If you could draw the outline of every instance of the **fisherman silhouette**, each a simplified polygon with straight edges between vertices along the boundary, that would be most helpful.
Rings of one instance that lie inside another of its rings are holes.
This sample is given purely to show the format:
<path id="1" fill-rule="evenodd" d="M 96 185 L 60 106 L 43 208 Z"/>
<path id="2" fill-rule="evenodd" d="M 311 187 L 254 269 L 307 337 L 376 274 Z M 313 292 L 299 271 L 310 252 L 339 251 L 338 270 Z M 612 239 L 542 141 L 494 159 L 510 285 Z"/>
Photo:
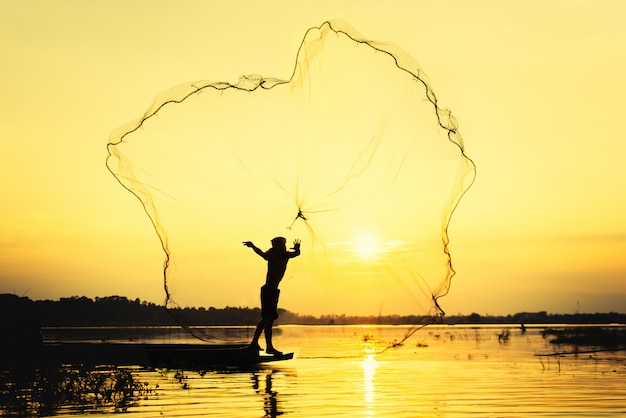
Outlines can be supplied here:
<path id="1" fill-rule="evenodd" d="M 277 237 L 271 240 L 272 248 L 264 252 L 257 247 L 250 241 L 243 242 L 244 245 L 253 249 L 253 251 L 267 261 L 268 266 L 265 284 L 261 288 L 261 319 L 257 326 L 250 346 L 259 350 L 261 349 L 258 342 L 260 336 L 264 331 L 266 343 L 266 352 L 272 355 L 279 356 L 283 354 L 280 351 L 276 350 L 272 341 L 272 329 L 274 321 L 278 318 L 277 307 L 280 290 L 277 288 L 284 276 L 289 259 L 293 258 L 300 255 L 300 239 L 294 240 L 292 251 L 287 251 L 286 246 L 286 239 L 283 237 Z"/>

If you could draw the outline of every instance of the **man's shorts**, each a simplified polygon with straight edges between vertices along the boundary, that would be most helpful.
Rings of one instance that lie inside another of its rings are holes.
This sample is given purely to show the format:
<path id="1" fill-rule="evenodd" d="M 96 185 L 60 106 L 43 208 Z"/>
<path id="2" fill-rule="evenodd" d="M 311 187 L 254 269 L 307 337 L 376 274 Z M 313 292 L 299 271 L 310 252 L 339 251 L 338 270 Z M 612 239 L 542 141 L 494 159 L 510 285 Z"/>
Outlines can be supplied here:
<path id="1" fill-rule="evenodd" d="M 267 319 L 274 320 L 278 318 L 277 308 L 280 291 L 279 289 L 265 286 L 261 287 L 261 315 L 263 319 Z"/>

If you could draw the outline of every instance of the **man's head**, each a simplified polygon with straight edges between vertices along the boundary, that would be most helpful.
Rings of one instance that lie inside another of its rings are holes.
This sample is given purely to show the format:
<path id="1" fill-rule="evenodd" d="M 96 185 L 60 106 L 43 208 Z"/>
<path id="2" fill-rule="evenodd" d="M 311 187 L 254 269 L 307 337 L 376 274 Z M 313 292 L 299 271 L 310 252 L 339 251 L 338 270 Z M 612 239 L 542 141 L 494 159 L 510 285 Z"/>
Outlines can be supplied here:
<path id="1" fill-rule="evenodd" d="M 276 237 L 271 240 L 272 247 L 276 249 L 286 249 L 286 238 L 282 237 Z"/>

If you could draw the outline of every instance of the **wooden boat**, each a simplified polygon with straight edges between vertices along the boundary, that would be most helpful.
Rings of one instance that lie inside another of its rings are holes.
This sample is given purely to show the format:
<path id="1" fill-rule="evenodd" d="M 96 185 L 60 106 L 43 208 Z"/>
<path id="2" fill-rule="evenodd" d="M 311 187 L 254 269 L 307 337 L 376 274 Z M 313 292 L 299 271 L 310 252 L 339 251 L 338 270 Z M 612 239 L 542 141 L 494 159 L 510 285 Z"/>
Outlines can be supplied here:
<path id="1" fill-rule="evenodd" d="M 217 345 L 198 344 L 194 345 L 173 345 L 175 346 L 160 345 L 148 348 L 146 351 L 152 367 L 161 368 L 169 368 L 200 369 L 208 367 L 223 366 L 232 366 L 239 367 L 256 365 L 262 363 L 287 360 L 293 358 L 293 353 L 285 353 L 281 355 L 261 355 L 257 349 L 252 348 L 248 345 Z"/>
<path id="2" fill-rule="evenodd" d="M 264 363 L 293 359 L 293 353 L 288 353 L 278 356 L 260 354 L 258 350 L 244 344 L 155 344 L 88 342 L 64 342 L 62 343 L 47 343 L 3 357 L 0 366 L 6 367 L 17 364 L 26 365 L 31 363 L 36 367 L 62 365 L 83 365 L 96 366 L 101 365 L 134 366 L 189 370 L 206 370 L 223 367 L 232 368 L 241 368 L 257 366 Z"/>

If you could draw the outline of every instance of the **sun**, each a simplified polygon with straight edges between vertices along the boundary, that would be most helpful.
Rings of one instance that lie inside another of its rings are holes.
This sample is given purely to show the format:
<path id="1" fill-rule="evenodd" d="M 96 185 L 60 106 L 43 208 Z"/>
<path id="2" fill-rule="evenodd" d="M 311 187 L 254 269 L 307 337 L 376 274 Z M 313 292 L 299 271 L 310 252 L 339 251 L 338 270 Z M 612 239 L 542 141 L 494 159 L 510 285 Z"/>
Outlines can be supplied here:
<path id="1" fill-rule="evenodd" d="M 366 259 L 371 259 L 375 257 L 380 250 L 379 243 L 377 237 L 373 234 L 368 232 L 364 232 L 356 236 L 354 241 L 354 245 L 356 252 L 361 258 Z"/>

